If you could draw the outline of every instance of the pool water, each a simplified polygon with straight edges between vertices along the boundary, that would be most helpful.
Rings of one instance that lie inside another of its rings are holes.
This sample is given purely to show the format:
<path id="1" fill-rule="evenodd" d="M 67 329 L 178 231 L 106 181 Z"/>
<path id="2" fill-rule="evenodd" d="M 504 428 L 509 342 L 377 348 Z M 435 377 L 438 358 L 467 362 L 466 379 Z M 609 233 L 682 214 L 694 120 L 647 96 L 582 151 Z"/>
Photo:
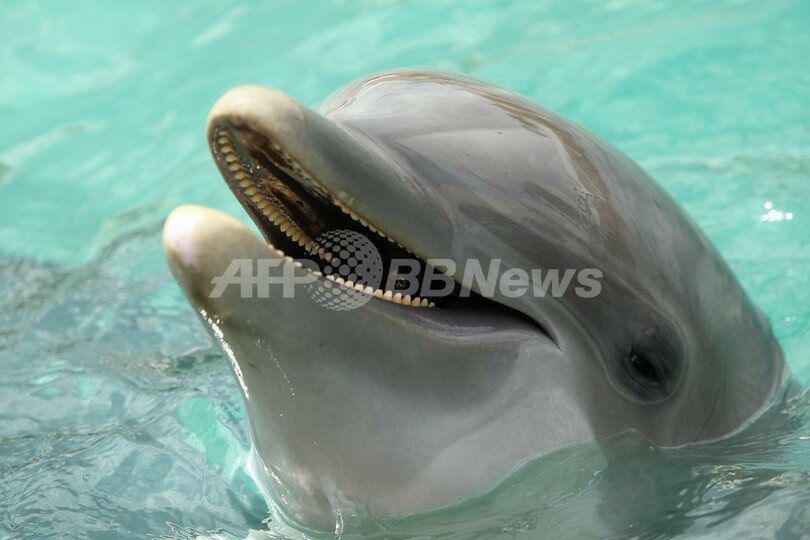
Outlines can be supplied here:
<path id="1" fill-rule="evenodd" d="M 806 0 L 649 1 L 331 1 L 63 2 L 0 2 L 0 420 L 0 538 L 193 538 L 201 536 L 282 538 L 301 536 L 276 509 L 269 509 L 245 469 L 249 446 L 247 421 L 238 390 L 226 364 L 168 274 L 159 241 L 162 222 L 173 207 L 190 202 L 244 215 L 219 176 L 205 145 L 205 119 L 212 104 L 226 89 L 249 82 L 276 87 L 311 105 L 350 80 L 383 68 L 422 66 L 461 71 L 510 87 L 588 127 L 633 157 L 684 205 L 723 253 L 756 303 L 767 313 L 784 348 L 799 391 L 731 441 L 687 449 L 660 451 L 631 433 L 619 436 L 600 447 L 590 442 L 557 451 L 529 463 L 492 492 L 456 506 L 405 519 L 346 518 L 344 536 L 361 533 L 381 537 L 615 537 L 808 538 L 810 527 L 810 400 L 802 391 L 810 385 L 810 8 Z"/>

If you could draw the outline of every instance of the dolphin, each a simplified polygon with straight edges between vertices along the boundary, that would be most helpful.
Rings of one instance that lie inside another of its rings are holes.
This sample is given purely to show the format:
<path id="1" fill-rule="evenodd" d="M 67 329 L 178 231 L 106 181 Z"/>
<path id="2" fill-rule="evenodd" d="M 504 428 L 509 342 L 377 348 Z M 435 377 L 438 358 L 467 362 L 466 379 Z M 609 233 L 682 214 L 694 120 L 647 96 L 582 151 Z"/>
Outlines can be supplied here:
<path id="1" fill-rule="evenodd" d="M 276 90 L 252 85 L 231 89 L 216 102 L 208 121 L 208 141 L 219 171 L 263 237 L 232 216 L 199 206 L 183 206 L 171 212 L 163 232 L 164 249 L 171 272 L 229 361 L 247 408 L 254 450 L 254 474 L 270 498 L 301 526 L 322 530 L 339 529 L 347 516 L 403 516 L 452 504 L 489 490 L 522 464 L 554 448 L 634 430 L 662 448 L 719 439 L 739 431 L 771 405 L 790 377 L 767 318 L 755 307 L 716 249 L 676 202 L 627 156 L 585 128 L 507 89 L 466 75 L 411 69 L 376 73 L 346 85 L 315 110 Z M 416 260 L 419 266 L 408 278 L 388 268 L 378 282 L 340 275 L 323 238 L 332 230 L 367 237 L 385 267 L 398 260 Z M 364 299 L 352 309 L 330 309 L 305 291 L 328 287 Z M 446 276 L 452 292 L 410 287 L 430 277 Z M 283 285 L 255 286 L 258 278 L 303 284 L 291 294 Z M 213 291 L 227 276 L 244 278 L 242 287 L 233 280 Z M 234 273 L 233 261 L 252 261 Z"/>

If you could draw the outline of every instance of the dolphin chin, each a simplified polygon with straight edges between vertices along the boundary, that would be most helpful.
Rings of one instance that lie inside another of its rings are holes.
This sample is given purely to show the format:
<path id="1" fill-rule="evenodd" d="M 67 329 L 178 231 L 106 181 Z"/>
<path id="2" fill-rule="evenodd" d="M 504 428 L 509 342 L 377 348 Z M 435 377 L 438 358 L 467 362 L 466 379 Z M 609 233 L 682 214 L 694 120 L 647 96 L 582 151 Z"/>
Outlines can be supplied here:
<path id="1" fill-rule="evenodd" d="M 660 446 L 675 446 L 722 438 L 742 428 L 771 404 L 790 376 L 769 326 L 711 244 L 672 198 L 621 152 L 578 125 L 506 89 L 469 77 L 428 70 L 398 70 L 365 77 L 336 92 L 316 111 L 275 90 L 250 85 L 229 91 L 215 105 L 208 120 L 208 144 L 224 178 L 264 238 L 218 210 L 183 206 L 171 213 L 164 230 L 164 249 L 173 275 L 228 358 L 246 403 L 255 451 L 254 473 L 272 499 L 302 525 L 331 530 L 345 515 L 400 516 L 447 505 L 488 490 L 526 461 L 552 448 L 635 429 Z M 376 280 L 343 272 L 334 261 L 361 259 L 335 250 L 324 238 L 336 230 L 365 239 L 380 259 Z M 283 286 L 231 285 L 213 293 L 222 276 L 233 274 L 234 260 L 273 283 L 307 283 L 293 294 Z M 355 302 L 351 309 L 332 309 L 302 289 L 327 291 Z M 537 277 L 567 275 L 591 277 L 566 288 Z M 402 260 L 413 261 L 409 280 L 401 280 L 391 265 Z M 446 288 L 410 287 L 442 276 Z M 496 272 L 491 282 L 480 275 L 485 269 Z"/>

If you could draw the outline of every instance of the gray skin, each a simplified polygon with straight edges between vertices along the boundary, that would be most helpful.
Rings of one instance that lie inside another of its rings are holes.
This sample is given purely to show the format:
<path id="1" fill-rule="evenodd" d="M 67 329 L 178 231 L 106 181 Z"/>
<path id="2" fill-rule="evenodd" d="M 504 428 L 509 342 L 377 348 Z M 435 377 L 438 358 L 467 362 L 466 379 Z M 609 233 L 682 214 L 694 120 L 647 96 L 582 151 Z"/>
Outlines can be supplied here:
<path id="1" fill-rule="evenodd" d="M 502 259 L 501 269 L 601 269 L 600 294 L 585 299 L 570 288 L 561 297 L 506 296 L 497 287 L 491 304 L 452 308 L 414 308 L 374 298 L 361 308 L 343 312 L 323 308 L 300 290 L 294 299 L 282 298 L 281 287 L 270 287 L 270 298 L 242 298 L 238 287 L 229 287 L 219 299 L 210 298 L 212 278 L 222 274 L 233 259 L 282 257 L 237 219 L 202 207 L 182 206 L 171 215 L 164 231 L 165 252 L 172 272 L 229 359 L 245 399 L 257 458 L 255 473 L 276 502 L 302 525 L 331 530 L 346 515 L 399 516 L 451 504 L 489 489 L 527 460 L 556 447 L 635 429 L 660 446 L 674 446 L 721 438 L 739 430 L 773 402 L 789 375 L 769 326 L 710 242 L 673 199 L 621 152 L 589 131 L 509 90 L 466 76 L 423 70 L 400 70 L 376 74 L 351 83 L 330 97 L 317 112 L 276 91 L 259 87 L 235 88 L 220 99 L 209 117 L 209 139 L 219 129 L 236 127 L 271 139 L 310 181 L 422 258 L 452 258 L 460 264 L 453 277 L 461 282 L 465 260 Z M 646 359 L 648 369 L 635 369 L 637 356 Z M 242 138 L 234 143 L 248 148 L 257 142 Z"/>

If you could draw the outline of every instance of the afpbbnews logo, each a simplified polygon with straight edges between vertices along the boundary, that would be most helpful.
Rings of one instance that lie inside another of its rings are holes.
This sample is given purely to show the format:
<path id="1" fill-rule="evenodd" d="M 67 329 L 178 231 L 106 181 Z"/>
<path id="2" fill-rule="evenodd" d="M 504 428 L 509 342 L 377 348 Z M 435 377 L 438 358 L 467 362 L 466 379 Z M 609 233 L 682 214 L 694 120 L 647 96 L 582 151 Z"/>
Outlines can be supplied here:
<path id="1" fill-rule="evenodd" d="M 590 298 L 600 295 L 602 272 L 597 268 L 573 269 L 532 269 L 528 271 L 520 268 L 501 270 L 502 260 L 491 259 L 485 270 L 477 259 L 468 259 L 465 264 L 458 297 L 470 297 L 472 291 L 488 299 L 498 295 L 508 298 L 515 298 L 530 294 L 536 297 L 561 297 L 569 293 L 573 285 L 573 293 L 582 298 Z M 296 285 L 311 285 L 324 276 L 317 264 L 309 260 L 292 261 L 281 259 L 234 259 L 223 274 L 212 279 L 213 288 L 209 296 L 218 299 L 229 286 L 238 286 L 242 297 L 269 298 L 271 286 L 281 286 L 283 298 L 294 298 Z M 441 298 L 451 295 L 456 289 L 457 283 L 450 275 L 455 274 L 457 267 L 455 261 L 448 259 L 428 259 L 426 266 L 421 260 L 409 259 L 391 259 L 384 290 L 394 290 L 401 294 L 431 298 Z M 356 278 L 350 282 L 352 286 L 359 283 L 367 287 L 379 288 L 379 281 L 375 283 Z M 311 270 L 303 275 L 294 271 L 296 266 Z M 342 285 L 349 280 L 340 277 Z"/>
<path id="2" fill-rule="evenodd" d="M 596 268 L 576 269 L 532 269 L 528 271 L 521 268 L 511 268 L 501 271 L 502 259 L 491 259 L 485 271 L 478 259 L 469 259 L 465 262 L 461 283 L 460 297 L 469 297 L 472 290 L 486 298 L 493 298 L 498 291 L 502 297 L 515 298 L 530 294 L 536 297 L 563 297 L 568 291 L 570 286 L 574 284 L 574 294 L 583 298 L 593 298 L 601 292 L 602 271 Z M 385 289 L 395 289 L 403 294 L 416 295 L 424 297 L 440 297 L 450 295 L 456 287 L 456 281 L 449 275 L 456 275 L 457 263 L 450 259 L 428 259 L 424 274 L 420 277 L 421 265 L 419 260 L 407 259 L 392 259 Z"/>
<path id="3" fill-rule="evenodd" d="M 486 298 L 516 298 L 529 294 L 535 297 L 561 297 L 567 294 L 574 294 L 582 298 L 591 298 L 600 295 L 602 272 L 597 268 L 539 269 L 505 268 L 501 259 L 487 260 L 486 267 L 477 259 L 467 259 L 461 267 L 452 259 L 437 258 L 424 260 L 416 258 L 393 258 L 384 262 L 378 250 L 368 238 L 356 231 L 341 229 L 325 233 L 318 237 L 317 245 L 321 247 L 320 255 L 314 258 L 234 259 L 223 274 L 212 279 L 213 288 L 209 296 L 218 299 L 231 286 L 238 286 L 241 297 L 270 298 L 272 287 L 280 287 L 281 298 L 294 298 L 297 286 L 303 285 L 311 297 L 325 307 L 337 310 L 354 309 L 376 297 L 410 305 L 430 305 L 442 298 L 453 296 L 464 298 L 475 293 Z"/>

